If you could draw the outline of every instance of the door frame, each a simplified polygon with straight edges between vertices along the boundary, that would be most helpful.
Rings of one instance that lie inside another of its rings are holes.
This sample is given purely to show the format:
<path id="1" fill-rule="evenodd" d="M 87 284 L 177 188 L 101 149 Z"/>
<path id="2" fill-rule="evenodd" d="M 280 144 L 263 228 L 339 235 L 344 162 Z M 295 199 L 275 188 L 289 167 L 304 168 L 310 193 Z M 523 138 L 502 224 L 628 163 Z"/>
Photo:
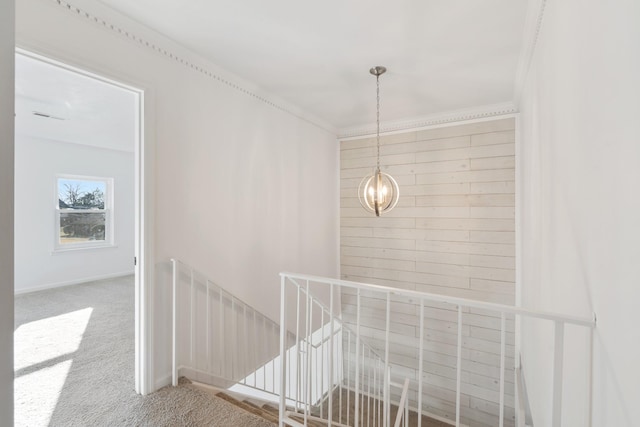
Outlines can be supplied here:
<path id="1" fill-rule="evenodd" d="M 101 67 L 95 67 L 81 60 L 67 58 L 49 49 L 39 49 L 33 46 L 25 46 L 16 42 L 16 53 L 120 88 L 135 93 L 137 102 L 136 115 L 136 130 L 134 156 L 135 229 L 135 243 L 134 248 L 135 270 L 135 389 L 137 393 L 145 395 L 155 390 L 155 381 L 153 373 L 153 280 L 154 276 L 153 237 L 153 197 L 154 177 L 153 173 L 154 145 L 150 133 L 145 131 L 153 121 L 152 96 L 151 91 L 139 82 L 134 82 L 125 76 L 114 75 Z"/>

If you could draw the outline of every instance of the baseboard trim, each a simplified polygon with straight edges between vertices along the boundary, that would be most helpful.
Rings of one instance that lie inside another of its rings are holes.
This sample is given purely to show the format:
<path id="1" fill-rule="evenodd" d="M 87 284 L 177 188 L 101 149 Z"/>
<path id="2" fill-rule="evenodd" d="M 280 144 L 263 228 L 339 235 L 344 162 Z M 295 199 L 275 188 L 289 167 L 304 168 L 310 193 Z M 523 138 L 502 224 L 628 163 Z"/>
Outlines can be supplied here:
<path id="1" fill-rule="evenodd" d="M 68 281 L 51 283 L 27 288 L 23 289 L 15 289 L 14 294 L 17 295 L 26 294 L 39 291 L 63 287 L 75 285 L 88 282 L 107 279 L 111 279 L 121 277 L 132 275 L 134 274 L 134 270 L 130 270 L 132 271 L 121 272 L 102 275 L 87 277 L 79 279 Z"/>
<path id="2" fill-rule="evenodd" d="M 170 373 L 155 379 L 154 388 L 149 392 L 153 393 L 161 388 L 172 384 L 172 376 Z"/>

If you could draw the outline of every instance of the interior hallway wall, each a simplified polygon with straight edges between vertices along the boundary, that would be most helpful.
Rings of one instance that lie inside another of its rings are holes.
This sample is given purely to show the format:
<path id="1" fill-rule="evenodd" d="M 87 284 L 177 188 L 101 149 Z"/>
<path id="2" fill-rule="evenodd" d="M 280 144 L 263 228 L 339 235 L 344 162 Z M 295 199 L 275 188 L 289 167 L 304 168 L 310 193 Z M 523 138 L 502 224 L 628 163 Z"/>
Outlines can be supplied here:
<path id="1" fill-rule="evenodd" d="M 640 332 L 639 287 L 640 203 L 640 119 L 640 3 L 636 1 L 607 2 L 574 0 L 555 1 L 546 1 L 537 44 L 520 104 L 522 131 L 522 300 L 525 307 L 588 317 L 598 314 L 593 347 L 593 365 L 589 364 L 589 337 L 569 327 L 566 334 L 563 426 L 634 426 L 640 418 L 638 399 L 640 395 Z M 551 347 L 553 337 L 550 325 L 525 325 L 523 331 L 523 366 L 535 425 L 551 425 Z M 593 374 L 593 422 L 589 423 L 589 375 Z"/>
<path id="2" fill-rule="evenodd" d="M 0 408 L 0 426 L 13 426 L 13 331 L 14 327 L 13 312 L 14 252 L 13 226 L 14 214 L 13 210 L 14 182 L 14 65 L 14 8 L 15 4 L 13 0 L 0 2 L 0 225 L 0 350 Z"/>
<path id="3" fill-rule="evenodd" d="M 335 277 L 337 273 L 338 225 L 337 203 L 338 171 L 337 142 L 334 134 L 304 119 L 304 114 L 270 99 L 267 94 L 156 33 L 94 1 L 74 0 L 71 7 L 48 0 L 26 0 L 19 3 L 17 13 L 17 40 L 20 46 L 52 55 L 59 59 L 141 88 L 145 90 L 146 147 L 155 153 L 153 203 L 151 207 L 155 222 L 151 238 L 158 267 L 155 280 L 150 289 L 154 296 L 154 357 L 156 385 L 167 383 L 170 371 L 170 284 L 166 263 L 171 256 L 181 259 L 206 275 L 213 281 L 274 319 L 279 317 L 279 271 L 290 270 Z"/>

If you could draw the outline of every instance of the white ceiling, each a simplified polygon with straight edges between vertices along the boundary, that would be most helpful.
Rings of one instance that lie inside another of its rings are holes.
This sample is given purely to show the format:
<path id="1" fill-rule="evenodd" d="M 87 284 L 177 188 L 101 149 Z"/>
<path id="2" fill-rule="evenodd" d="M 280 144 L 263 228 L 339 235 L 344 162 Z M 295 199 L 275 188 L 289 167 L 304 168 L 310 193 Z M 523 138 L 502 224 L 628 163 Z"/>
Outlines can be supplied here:
<path id="1" fill-rule="evenodd" d="M 136 95 L 132 92 L 95 79 L 19 54 L 16 58 L 16 134 L 126 151 L 134 151 L 136 121 Z M 48 118 L 32 114 L 36 112 L 46 114 L 56 118 Z"/>
<path id="2" fill-rule="evenodd" d="M 382 122 L 392 122 L 482 106 L 513 101 L 516 70 L 521 48 L 527 0 L 371 0 L 363 1 L 328 0 L 314 2 L 294 0 L 192 0 L 185 2 L 166 0 L 101 0 L 106 4 L 187 47 L 222 67 L 342 130 L 372 123 L 375 119 L 375 78 L 368 73 L 369 68 L 376 65 L 386 66 L 390 71 L 381 78 Z"/>
<path id="3" fill-rule="evenodd" d="M 379 0 L 306 2 L 295 0 L 216 0 L 192 0 L 185 2 L 166 0 L 101 0 L 106 4 L 174 40 L 224 68 L 327 123 L 340 134 L 375 122 L 375 78 L 367 71 L 374 65 L 385 65 L 389 70 L 381 79 L 381 119 L 385 124 L 513 101 L 515 76 L 521 49 L 527 0 Z M 16 60 L 16 132 L 20 134 L 132 151 L 135 131 L 135 94 L 100 81 L 62 69 L 19 54 Z M 58 120 L 33 115 L 34 110 L 66 119 Z"/>

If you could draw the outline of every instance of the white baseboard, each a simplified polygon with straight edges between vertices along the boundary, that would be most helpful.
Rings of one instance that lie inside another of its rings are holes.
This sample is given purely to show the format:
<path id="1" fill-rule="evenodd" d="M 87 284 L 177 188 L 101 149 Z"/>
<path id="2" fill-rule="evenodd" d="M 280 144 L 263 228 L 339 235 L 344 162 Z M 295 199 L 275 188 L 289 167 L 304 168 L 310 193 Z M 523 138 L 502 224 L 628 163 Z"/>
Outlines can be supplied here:
<path id="1" fill-rule="evenodd" d="M 121 272 L 102 275 L 82 278 L 82 279 L 52 283 L 42 285 L 34 286 L 22 289 L 15 289 L 14 294 L 17 295 L 30 293 L 44 290 L 75 285 L 88 282 L 100 280 L 109 279 L 127 276 L 134 274 L 134 270 L 130 270 L 132 271 Z"/>
<path id="2" fill-rule="evenodd" d="M 156 376 L 153 390 L 151 390 L 151 393 L 155 392 L 161 388 L 172 384 L 172 374 L 170 373 L 161 377 L 157 378 Z"/>

